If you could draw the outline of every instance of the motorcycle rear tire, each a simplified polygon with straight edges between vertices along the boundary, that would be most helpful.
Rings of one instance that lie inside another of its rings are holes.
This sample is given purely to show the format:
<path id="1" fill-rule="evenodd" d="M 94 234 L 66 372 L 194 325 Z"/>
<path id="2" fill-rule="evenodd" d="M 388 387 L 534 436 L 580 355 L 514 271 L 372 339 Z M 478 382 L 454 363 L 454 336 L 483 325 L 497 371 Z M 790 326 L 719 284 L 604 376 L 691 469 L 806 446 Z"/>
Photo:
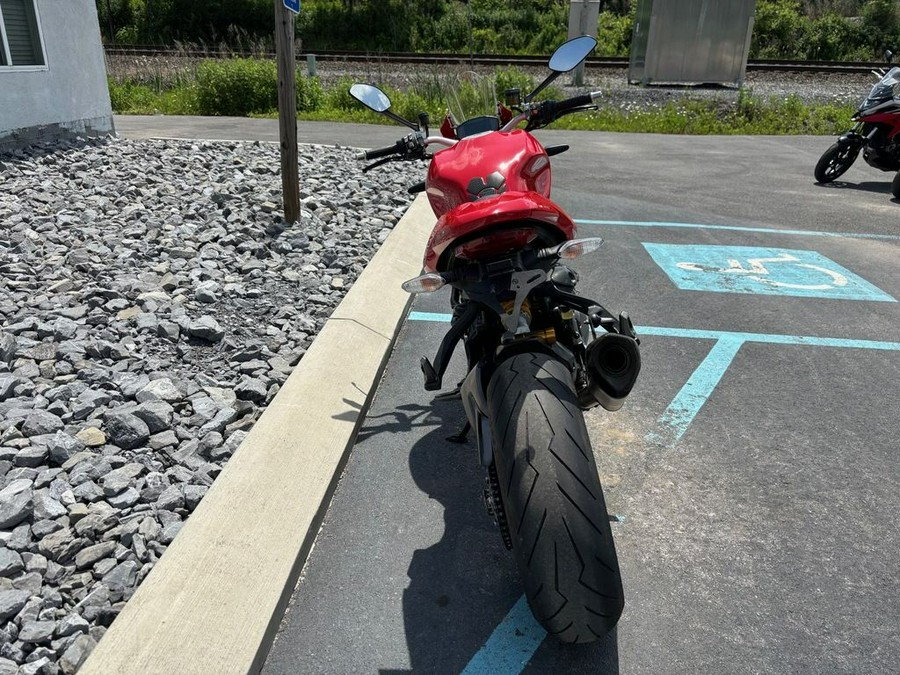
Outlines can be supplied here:
<path id="1" fill-rule="evenodd" d="M 540 353 L 524 353 L 512 357 L 498 365 L 487 389 L 496 464 L 502 498 L 513 543 L 513 549 L 524 583 L 529 606 L 539 623 L 562 642 L 592 642 L 609 632 L 620 618 L 624 605 L 622 582 L 604 498 L 590 442 L 568 368 L 553 357 Z"/>
<path id="2" fill-rule="evenodd" d="M 835 143 L 824 152 L 816 166 L 814 172 L 815 178 L 818 183 L 829 183 L 835 180 L 846 172 L 856 160 L 860 149 L 851 145 L 839 143 Z"/>

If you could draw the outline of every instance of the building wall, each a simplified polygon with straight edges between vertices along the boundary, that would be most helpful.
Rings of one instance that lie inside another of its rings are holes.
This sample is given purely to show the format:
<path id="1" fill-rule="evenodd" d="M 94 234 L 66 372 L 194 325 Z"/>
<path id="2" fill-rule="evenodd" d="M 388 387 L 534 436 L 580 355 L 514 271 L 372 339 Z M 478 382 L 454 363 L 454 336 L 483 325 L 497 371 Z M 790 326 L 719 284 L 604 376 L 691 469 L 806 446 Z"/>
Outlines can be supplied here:
<path id="1" fill-rule="evenodd" d="M 100 35 L 95 0 L 37 0 L 37 9 L 43 35 L 46 69 L 17 70 L 0 67 L 0 145 L 13 145 L 74 135 L 98 135 L 113 132 L 112 112 L 107 85 L 105 61 Z"/>

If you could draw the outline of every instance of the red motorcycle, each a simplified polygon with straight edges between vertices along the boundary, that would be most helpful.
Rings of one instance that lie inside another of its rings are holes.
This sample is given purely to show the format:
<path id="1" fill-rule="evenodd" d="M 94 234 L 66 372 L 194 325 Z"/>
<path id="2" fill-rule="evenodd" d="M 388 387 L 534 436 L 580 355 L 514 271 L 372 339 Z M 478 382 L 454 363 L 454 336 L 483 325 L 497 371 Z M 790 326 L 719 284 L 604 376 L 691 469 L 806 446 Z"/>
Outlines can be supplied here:
<path id="1" fill-rule="evenodd" d="M 879 79 L 853 116 L 855 126 L 840 138 L 824 152 L 813 171 L 817 183 L 829 183 L 841 176 L 852 166 L 861 151 L 867 164 L 883 171 L 900 171 L 900 68 L 892 67 L 886 72 L 874 72 Z M 892 189 L 895 197 L 900 197 L 900 181 L 895 177 Z M 884 56 L 890 66 L 894 54 L 886 50 Z"/>
<path id="2" fill-rule="evenodd" d="M 460 396 L 469 423 L 452 441 L 463 442 L 473 428 L 481 462 L 486 470 L 485 499 L 507 549 L 514 551 L 532 612 L 543 627 L 564 642 L 591 642 L 606 634 L 618 621 L 625 602 L 608 513 L 582 412 L 599 404 L 611 412 L 620 409 L 640 371 L 639 341 L 627 313 L 614 316 L 598 303 L 575 293 L 578 275 L 563 263 L 599 248 L 600 238 L 575 239 L 575 223 L 550 197 L 550 156 L 566 151 L 568 146 L 543 147 L 529 132 L 568 114 L 593 108 L 599 92 L 559 101 L 534 102 L 534 96 L 561 74 L 575 68 L 597 44 L 586 35 L 564 43 L 549 60 L 550 75 L 520 102 L 516 90 L 508 91 L 507 108 L 491 101 L 490 114 L 464 118 L 450 114 L 443 124 L 444 136 L 428 136 L 427 114 L 415 124 L 391 112 L 389 97 L 373 86 L 356 84 L 350 93 L 364 105 L 410 127 L 414 131 L 390 147 L 361 153 L 359 159 L 379 159 L 366 170 L 392 159 L 431 159 L 426 181 L 410 188 L 411 192 L 425 191 L 438 219 L 425 250 L 424 274 L 402 284 L 409 293 L 425 293 L 451 286 L 452 323 L 433 360 L 421 358 L 425 390 L 438 391 L 451 356 L 461 339 L 467 356 L 468 373 L 457 389 L 443 397 Z M 437 146 L 439 150 L 429 157 L 425 149 Z"/>

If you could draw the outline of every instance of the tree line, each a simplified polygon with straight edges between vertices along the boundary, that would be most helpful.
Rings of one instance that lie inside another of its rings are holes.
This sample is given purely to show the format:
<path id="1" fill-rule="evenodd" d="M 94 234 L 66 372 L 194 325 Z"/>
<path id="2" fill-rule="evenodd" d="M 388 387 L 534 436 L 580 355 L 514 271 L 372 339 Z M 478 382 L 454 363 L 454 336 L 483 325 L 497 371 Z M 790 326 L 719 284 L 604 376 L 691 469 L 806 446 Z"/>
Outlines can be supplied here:
<path id="1" fill-rule="evenodd" d="M 467 52 L 470 47 L 477 53 L 515 53 L 546 54 L 566 38 L 570 0 L 302 0 L 302 10 L 294 25 L 304 50 L 422 51 Z M 897 0 L 757 0 L 751 58 L 789 58 L 831 60 L 872 60 L 887 47 L 900 51 L 900 12 Z M 104 42 L 110 43 L 227 45 L 233 47 L 271 49 L 274 26 L 274 0 L 96 0 Z M 628 55 L 637 0 L 602 0 L 598 29 L 598 55 Z"/>

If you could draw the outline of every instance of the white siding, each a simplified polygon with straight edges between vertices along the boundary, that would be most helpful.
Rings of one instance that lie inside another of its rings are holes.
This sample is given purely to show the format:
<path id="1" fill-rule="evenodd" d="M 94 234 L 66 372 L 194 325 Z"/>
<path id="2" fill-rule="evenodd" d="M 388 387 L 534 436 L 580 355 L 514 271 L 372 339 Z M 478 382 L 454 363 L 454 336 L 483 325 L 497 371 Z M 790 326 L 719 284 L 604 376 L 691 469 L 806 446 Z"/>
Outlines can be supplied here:
<path id="1" fill-rule="evenodd" d="M 45 65 L 19 68 L 0 67 L 0 145 L 14 136 L 29 136 L 28 130 L 38 127 L 62 127 L 82 131 L 86 128 L 97 132 L 112 131 L 111 109 L 106 79 L 105 60 L 101 42 L 95 0 L 37 0 L 37 11 L 45 49 Z"/>

